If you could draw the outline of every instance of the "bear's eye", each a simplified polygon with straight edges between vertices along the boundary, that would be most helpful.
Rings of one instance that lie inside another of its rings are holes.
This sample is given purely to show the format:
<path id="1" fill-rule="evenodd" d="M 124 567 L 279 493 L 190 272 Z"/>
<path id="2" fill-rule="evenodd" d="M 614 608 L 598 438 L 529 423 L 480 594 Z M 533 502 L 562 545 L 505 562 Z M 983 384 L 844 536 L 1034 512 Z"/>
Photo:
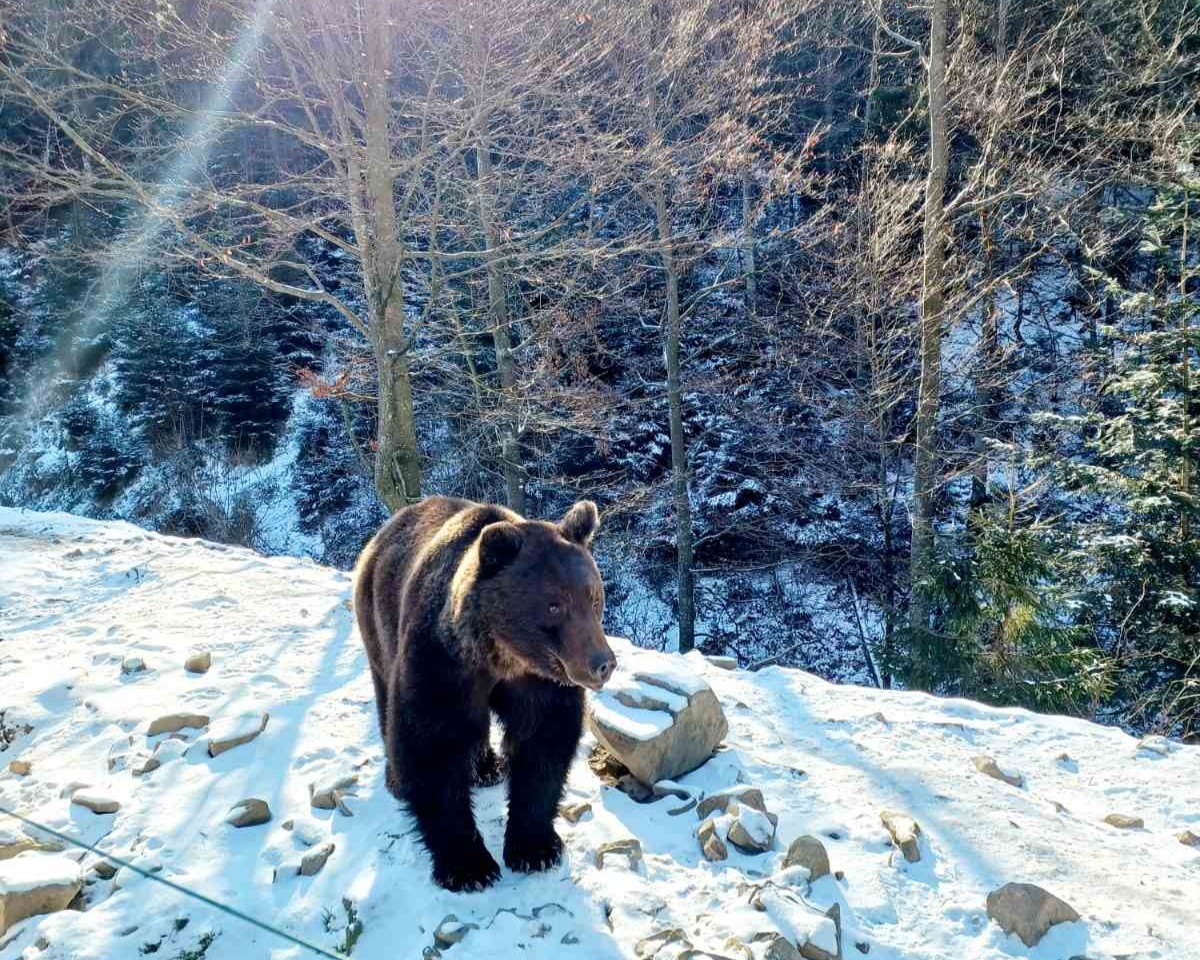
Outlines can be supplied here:
<path id="1" fill-rule="evenodd" d="M 560 603 L 553 602 L 548 605 L 548 612 L 552 615 L 556 615 L 560 613 L 562 609 Z"/>

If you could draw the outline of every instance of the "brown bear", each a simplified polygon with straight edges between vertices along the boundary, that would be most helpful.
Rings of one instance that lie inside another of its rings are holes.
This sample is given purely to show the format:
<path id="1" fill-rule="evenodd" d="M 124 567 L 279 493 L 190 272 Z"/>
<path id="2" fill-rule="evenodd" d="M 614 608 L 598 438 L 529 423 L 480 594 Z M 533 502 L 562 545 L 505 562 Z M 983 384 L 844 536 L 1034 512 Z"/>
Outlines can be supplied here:
<path id="1" fill-rule="evenodd" d="M 503 854 L 510 869 L 525 872 L 547 869 L 561 860 L 562 844 L 552 825 L 582 729 L 585 688 L 600 689 L 617 663 L 600 625 L 606 592 L 588 547 L 599 523 L 595 504 L 578 501 L 557 524 L 528 520 L 503 507 L 435 496 L 397 512 L 367 545 L 356 566 L 354 605 L 372 672 L 387 761 L 386 785 L 407 806 L 432 857 L 434 881 L 450 890 L 479 890 L 497 881 L 500 871 L 477 830 L 471 806 L 471 786 L 494 784 L 508 772 L 508 818 Z M 490 714 L 495 713 L 504 728 L 502 757 L 490 748 Z"/>

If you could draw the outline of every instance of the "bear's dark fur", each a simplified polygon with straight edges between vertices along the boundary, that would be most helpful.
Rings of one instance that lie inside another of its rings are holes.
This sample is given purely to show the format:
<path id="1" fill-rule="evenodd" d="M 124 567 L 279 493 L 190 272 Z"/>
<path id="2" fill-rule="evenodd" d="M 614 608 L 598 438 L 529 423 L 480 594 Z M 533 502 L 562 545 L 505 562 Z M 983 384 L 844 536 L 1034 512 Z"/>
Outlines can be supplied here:
<path id="1" fill-rule="evenodd" d="M 585 686 L 598 690 L 616 665 L 600 624 L 605 590 L 588 548 L 599 519 L 594 503 L 579 501 L 558 524 L 530 521 L 505 508 L 436 496 L 396 513 L 366 547 L 356 566 L 355 609 L 372 672 L 388 763 L 387 786 L 408 806 L 432 857 L 435 882 L 450 890 L 482 889 L 498 879 L 499 869 L 476 828 L 471 807 L 471 786 L 499 782 L 507 768 L 509 805 L 503 861 L 515 871 L 538 871 L 558 863 L 563 846 L 552 825 L 582 729 Z M 489 745 L 490 714 L 494 712 L 504 727 L 502 758 Z"/>

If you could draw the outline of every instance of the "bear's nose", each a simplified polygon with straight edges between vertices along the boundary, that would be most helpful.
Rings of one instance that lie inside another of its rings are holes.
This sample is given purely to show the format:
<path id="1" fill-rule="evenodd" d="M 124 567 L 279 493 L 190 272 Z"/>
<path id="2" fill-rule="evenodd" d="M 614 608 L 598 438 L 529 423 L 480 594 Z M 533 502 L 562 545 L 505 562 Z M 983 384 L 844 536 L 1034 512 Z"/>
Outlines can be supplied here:
<path id="1" fill-rule="evenodd" d="M 595 653 L 590 660 L 590 671 L 593 678 L 600 684 L 605 683 L 612 673 L 616 665 L 615 656 L 610 652 Z"/>

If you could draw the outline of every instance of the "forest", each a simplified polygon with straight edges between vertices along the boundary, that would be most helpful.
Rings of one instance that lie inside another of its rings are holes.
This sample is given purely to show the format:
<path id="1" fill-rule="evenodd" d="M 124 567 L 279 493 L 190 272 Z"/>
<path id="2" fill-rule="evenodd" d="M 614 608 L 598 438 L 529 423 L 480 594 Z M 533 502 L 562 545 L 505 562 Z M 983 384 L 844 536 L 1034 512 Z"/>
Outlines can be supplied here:
<path id="1" fill-rule="evenodd" d="M 745 667 L 798 666 L 828 678 L 1074 714 L 1132 728 L 1200 738 L 1200 414 L 1192 397 L 1200 370 L 1200 241 L 1191 214 L 1200 211 L 1200 1 L 1184 0 L 438 0 L 0 0 L 0 504 L 112 518 L 347 568 L 387 514 L 434 492 L 503 503 L 532 517 L 556 517 L 579 496 L 595 499 L 604 516 L 596 553 L 610 591 L 606 626 L 644 646 L 729 655 Z"/>

